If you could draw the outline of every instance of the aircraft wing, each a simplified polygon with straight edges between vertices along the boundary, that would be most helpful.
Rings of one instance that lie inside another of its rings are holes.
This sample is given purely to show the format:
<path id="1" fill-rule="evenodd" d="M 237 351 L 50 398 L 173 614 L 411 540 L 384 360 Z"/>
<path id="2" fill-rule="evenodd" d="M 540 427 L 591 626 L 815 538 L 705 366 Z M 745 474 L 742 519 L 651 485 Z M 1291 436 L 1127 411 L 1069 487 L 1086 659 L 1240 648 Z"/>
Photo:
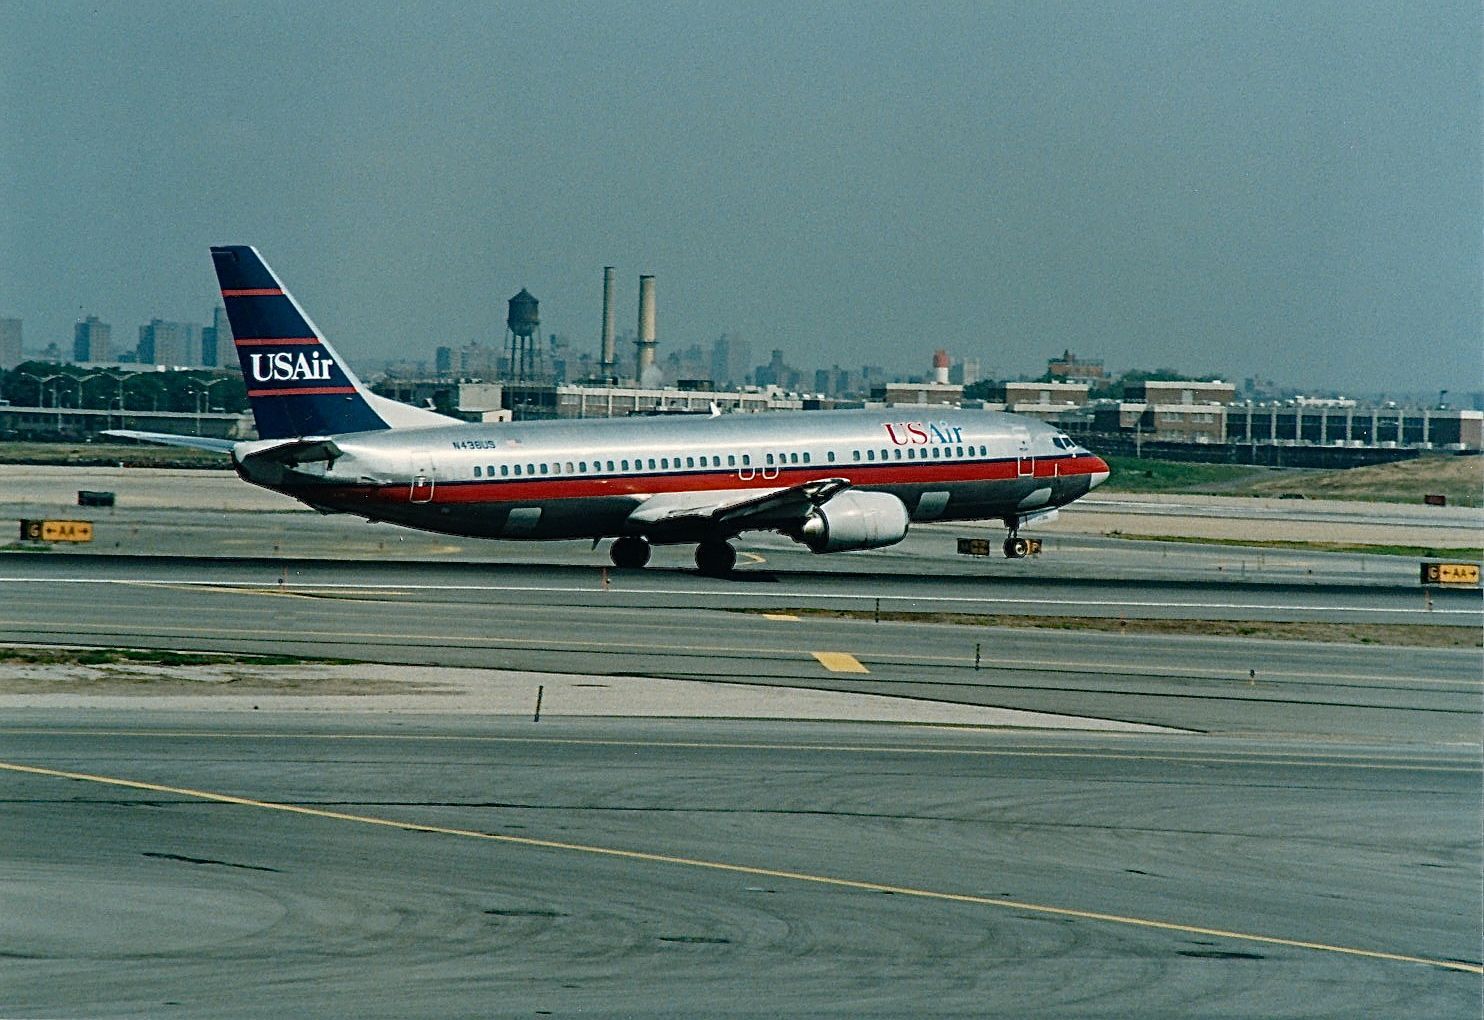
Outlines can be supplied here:
<path id="1" fill-rule="evenodd" d="M 201 449 L 225 453 L 230 453 L 237 444 L 232 440 L 209 437 L 147 432 L 134 430 L 117 429 L 102 431 L 103 435 L 130 439 L 162 445 Z"/>
<path id="2" fill-rule="evenodd" d="M 773 530 L 801 525 L 814 509 L 849 487 L 850 483 L 843 478 L 828 478 L 767 491 L 749 490 L 731 499 L 717 493 L 664 493 L 652 497 L 627 517 L 630 528 L 656 541 L 687 541 L 735 534 L 748 530 Z"/>

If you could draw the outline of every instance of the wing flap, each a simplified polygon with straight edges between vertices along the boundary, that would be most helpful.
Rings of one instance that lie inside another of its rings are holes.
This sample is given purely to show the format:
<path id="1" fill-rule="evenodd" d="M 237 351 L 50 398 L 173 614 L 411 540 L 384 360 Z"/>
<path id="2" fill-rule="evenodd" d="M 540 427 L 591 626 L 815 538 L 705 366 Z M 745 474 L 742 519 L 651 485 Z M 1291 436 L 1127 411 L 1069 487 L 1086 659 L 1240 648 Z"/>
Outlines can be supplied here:
<path id="1" fill-rule="evenodd" d="M 848 479 L 828 478 L 777 489 L 735 491 L 729 494 L 713 493 L 685 493 L 661 494 L 650 498 L 629 516 L 630 529 L 658 541 L 686 541 L 733 535 L 748 530 L 777 530 L 801 526 L 812 510 L 848 487 Z"/>

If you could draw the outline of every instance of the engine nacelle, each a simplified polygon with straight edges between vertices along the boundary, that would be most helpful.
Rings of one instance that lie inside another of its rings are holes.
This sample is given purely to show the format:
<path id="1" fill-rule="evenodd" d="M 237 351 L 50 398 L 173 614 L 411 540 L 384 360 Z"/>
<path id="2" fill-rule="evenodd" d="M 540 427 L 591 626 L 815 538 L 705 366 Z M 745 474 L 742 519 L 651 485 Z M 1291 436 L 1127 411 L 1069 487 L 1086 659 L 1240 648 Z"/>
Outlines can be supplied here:
<path id="1" fill-rule="evenodd" d="M 850 490 L 840 493 L 812 511 L 810 516 L 799 530 L 798 539 L 816 553 L 876 548 L 897 544 L 907 535 L 909 521 L 908 511 L 899 499 L 887 493 L 862 492 Z"/>

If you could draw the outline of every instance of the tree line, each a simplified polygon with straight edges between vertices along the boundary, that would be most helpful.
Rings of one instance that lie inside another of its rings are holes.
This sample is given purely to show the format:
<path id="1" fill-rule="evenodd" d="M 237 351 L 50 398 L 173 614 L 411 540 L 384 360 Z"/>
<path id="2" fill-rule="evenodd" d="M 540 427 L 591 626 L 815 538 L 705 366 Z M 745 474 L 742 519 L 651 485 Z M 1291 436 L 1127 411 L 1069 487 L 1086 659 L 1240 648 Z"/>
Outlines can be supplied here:
<path id="1" fill-rule="evenodd" d="M 248 408 L 245 386 L 240 375 L 205 369 L 131 372 L 114 369 L 95 369 L 33 360 L 0 372 L 0 399 L 12 405 L 126 411 L 162 411 L 188 413 L 216 411 L 239 413 Z"/>

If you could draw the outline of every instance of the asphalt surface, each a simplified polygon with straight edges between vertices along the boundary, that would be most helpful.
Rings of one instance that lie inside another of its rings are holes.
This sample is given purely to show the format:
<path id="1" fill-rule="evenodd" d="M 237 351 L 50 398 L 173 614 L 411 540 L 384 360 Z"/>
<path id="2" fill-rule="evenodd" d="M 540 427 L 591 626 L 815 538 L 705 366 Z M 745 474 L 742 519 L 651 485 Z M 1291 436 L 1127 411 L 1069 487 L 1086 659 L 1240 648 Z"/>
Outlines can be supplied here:
<path id="1" fill-rule="evenodd" d="M 336 564 L 222 564 L 209 560 L 108 560 L 78 572 L 79 559 L 8 557 L 0 619 L 0 640 L 287 654 L 421 665 L 474 666 L 611 676 L 635 675 L 831 689 L 1092 716 L 1211 732 L 1285 733 L 1426 742 L 1476 739 L 1479 721 L 1480 651 L 1432 649 L 975 627 L 904 620 L 842 619 L 741 612 L 732 582 L 643 571 L 604 590 L 595 571 L 577 571 L 543 585 L 533 571 L 511 570 L 509 584 L 475 583 L 461 567 L 464 583 L 450 586 L 445 567 L 381 566 L 350 581 Z M 843 654 L 858 662 L 860 671 L 833 670 L 818 654 Z M 940 597 L 890 605 L 981 607 Z M 773 609 L 796 607 L 801 600 L 769 594 Z M 276 565 L 294 579 L 280 585 L 271 575 Z"/>
<path id="2" fill-rule="evenodd" d="M 1039 561 L 960 558 L 952 539 L 999 529 L 928 526 L 891 551 L 817 558 L 780 539 L 748 540 L 735 578 L 698 577 L 685 549 L 658 549 L 650 570 L 620 573 L 588 545 L 475 543 L 307 514 L 223 506 L 205 514 L 162 505 L 97 513 L 98 541 L 86 549 L 0 556 L 0 641 L 280 653 L 432 667 L 494 667 L 636 690 L 649 677 L 745 690 L 809 689 L 1167 726 L 1174 732 L 1126 734 L 794 720 L 521 716 L 379 709 L 336 710 L 232 711 L 148 694 L 57 706 L 8 694 L 0 758 L 0 1016 L 650 1015 L 1477 1017 L 1481 1009 L 1480 651 L 979 627 L 935 622 L 935 612 L 1480 626 L 1479 591 L 1422 591 L 1409 558 L 1175 545 L 1052 531 Z M 1351 514 L 1314 507 L 1312 528 L 1363 527 Z M 861 618 L 828 620 L 791 610 L 853 609 Z M 140 502 L 174 496 L 140 485 Z"/>
<path id="3" fill-rule="evenodd" d="M 0 729 L 0 824 L 5 832 L 0 1010 L 5 1016 L 814 1015 L 851 1016 L 1477 1016 L 1479 1012 L 1478 763 L 1473 754 L 1166 737 L 1110 738 L 804 724 L 366 718 L 147 715 L 114 719 L 35 716 Z"/>

